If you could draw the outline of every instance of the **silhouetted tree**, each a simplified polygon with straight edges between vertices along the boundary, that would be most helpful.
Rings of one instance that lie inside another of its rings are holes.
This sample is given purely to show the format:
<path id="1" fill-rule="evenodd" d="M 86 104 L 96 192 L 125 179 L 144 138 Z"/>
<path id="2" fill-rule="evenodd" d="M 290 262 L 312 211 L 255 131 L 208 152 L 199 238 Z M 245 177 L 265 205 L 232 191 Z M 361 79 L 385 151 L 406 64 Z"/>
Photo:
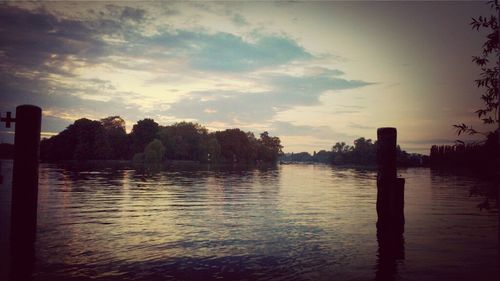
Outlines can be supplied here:
<path id="1" fill-rule="evenodd" d="M 313 160 L 314 162 L 325 163 L 331 163 L 332 161 L 333 153 L 332 151 L 320 150 L 320 151 L 314 154 L 313 156 Z"/>
<path id="2" fill-rule="evenodd" d="M 103 159 L 108 159 L 111 150 L 107 140 L 104 128 L 99 121 L 94 121 L 84 118 L 78 120 L 71 126 L 70 130 L 74 130 L 77 139 L 73 157 L 73 159 L 78 160 Z"/>
<path id="3" fill-rule="evenodd" d="M 206 139 L 205 139 L 203 144 L 205 148 L 206 153 L 207 153 L 206 157 L 206 161 L 211 162 L 217 162 L 220 160 L 221 156 L 221 148 L 216 136 L 214 133 L 210 133 Z"/>
<path id="4" fill-rule="evenodd" d="M 268 162 L 275 162 L 281 153 L 282 146 L 279 138 L 270 136 L 267 132 L 262 133 L 259 139 L 255 138 L 254 134 L 250 132 L 244 132 L 238 129 L 229 129 L 221 132 L 209 133 L 207 129 L 199 124 L 188 122 L 181 122 L 168 126 L 160 126 L 151 119 L 144 119 L 137 122 L 128 136 L 125 130 L 125 122 L 120 116 L 109 116 L 98 121 L 94 121 L 84 118 L 78 120 L 57 135 L 47 139 L 43 139 L 41 143 L 41 159 L 47 161 L 70 160 L 131 159 L 135 162 L 160 162 L 166 159 L 175 160 L 187 160 L 205 162 L 227 162 L 254 163 L 259 161 Z"/>
<path id="5" fill-rule="evenodd" d="M 497 15 L 499 8 L 498 1 L 489 1 L 489 5 L 495 13 L 487 17 L 480 16 L 472 19 L 471 26 L 478 31 L 481 29 L 486 29 L 488 33 L 479 56 L 473 56 L 472 60 L 481 70 L 479 78 L 474 81 L 477 87 L 485 90 L 480 99 L 483 101 L 483 108 L 479 109 L 475 112 L 485 125 L 495 125 L 494 129 L 488 132 L 480 132 L 470 126 L 463 123 L 454 126 L 457 130 L 458 135 L 465 133 L 470 135 L 479 134 L 486 136 L 486 140 L 482 143 L 468 144 L 461 142 L 453 146 L 433 146 L 431 149 L 430 161 L 432 165 L 459 166 L 463 166 L 472 167 L 479 170 L 488 171 L 493 174 L 497 173 L 499 151 L 498 140 L 498 128 L 499 124 L 498 109 L 499 92 L 498 85 L 499 67 L 498 63 L 500 59 Z"/>
<path id="6" fill-rule="evenodd" d="M 68 160 L 73 159 L 73 156 L 77 140 L 76 135 L 69 129 L 73 127 L 69 126 L 57 135 L 42 139 L 40 145 L 40 155 L 41 159 L 51 161 L 64 160 Z"/>
<path id="7" fill-rule="evenodd" d="M 431 166 L 446 167 L 465 167 L 480 172 L 492 175 L 496 174 L 496 168 L 498 165 L 498 144 L 497 135 L 496 132 L 488 135 L 486 141 L 483 143 L 468 143 L 468 144 L 459 141 L 453 145 L 441 145 L 443 146 L 432 145 L 430 152 L 430 162 Z"/>
<path id="8" fill-rule="evenodd" d="M 331 159 L 333 164 L 340 165 L 351 162 L 350 161 L 351 155 L 349 154 L 352 149 L 354 148 L 348 145 L 347 146 L 345 142 L 337 142 L 332 148 L 332 154 Z"/>
<path id="9" fill-rule="evenodd" d="M 247 161 L 252 162 L 252 163 L 261 160 L 265 153 L 263 145 L 261 142 L 261 140 L 256 138 L 253 132 L 246 132 L 247 137 L 249 144 L 248 154 L 247 157 Z"/>
<path id="10" fill-rule="evenodd" d="M 355 165 L 372 166 L 376 165 L 376 142 L 372 142 L 372 140 L 361 137 L 357 139 L 353 142 L 354 146 L 347 145 L 345 142 L 338 142 L 333 145 L 331 151 L 320 150 L 319 152 L 314 151 L 312 157 L 308 152 L 294 153 L 288 153 L 280 158 L 281 161 L 300 162 L 310 162 L 327 163 L 335 165 Z M 397 160 L 398 166 L 421 166 L 429 162 L 424 160 L 425 156 L 414 153 L 410 154 L 403 150 L 397 145 Z"/>
<path id="11" fill-rule="evenodd" d="M 398 144 L 397 147 L 397 166 L 402 167 L 425 166 L 429 164 L 425 161 L 425 156 L 415 153 L 407 153 L 406 151 L 402 150 L 400 146 Z"/>
<path id="12" fill-rule="evenodd" d="M 143 152 L 146 145 L 156 138 L 158 131 L 159 125 L 152 119 L 147 118 L 137 122 L 133 127 L 131 132 L 129 135 L 131 153 Z"/>
<path id="13" fill-rule="evenodd" d="M 79 160 L 102 159 L 108 159 L 110 152 L 110 146 L 107 140 L 104 128 L 100 122 L 83 118 L 76 121 L 59 134 L 48 139 L 43 139 L 41 142 L 41 149 L 40 151 L 42 159 L 49 160 Z"/>
<path id="14" fill-rule="evenodd" d="M 376 143 L 373 143 L 371 139 L 366 139 L 362 137 L 357 139 L 354 142 L 354 148 L 352 152 L 352 155 L 354 163 L 357 164 L 365 165 L 374 164 L 376 161 Z"/>
<path id="15" fill-rule="evenodd" d="M 127 136 L 125 128 L 125 121 L 121 117 L 117 116 L 112 116 L 101 119 L 100 121 L 105 131 L 107 140 L 110 145 L 110 153 L 109 158 L 114 159 L 127 159 L 129 154 L 128 149 L 129 149 L 127 140 Z"/>
<path id="16" fill-rule="evenodd" d="M 252 149 L 247 134 L 239 129 L 226 129 L 228 130 L 214 132 L 221 149 L 221 160 L 228 162 L 238 162 L 243 163 L 247 162 L 252 154 Z"/>
<path id="17" fill-rule="evenodd" d="M 135 163 L 141 164 L 139 163 L 144 163 L 145 160 L 144 153 L 140 152 L 142 153 L 134 153 L 133 158 L 132 156 L 132 161 Z"/>
<path id="18" fill-rule="evenodd" d="M 266 131 L 260 134 L 260 138 L 257 144 L 258 146 L 258 159 L 265 162 L 273 162 L 277 161 L 278 157 L 283 153 L 282 150 L 283 147 L 279 138 L 277 137 L 273 137 L 269 136 L 268 132 Z M 250 146 L 255 147 L 255 144 Z"/>
<path id="19" fill-rule="evenodd" d="M 481 96 L 484 106 L 475 112 L 484 124 L 498 124 L 498 77 L 499 73 L 498 62 L 500 57 L 498 41 L 498 22 L 496 17 L 499 7 L 497 1 L 490 1 L 489 4 L 496 14 L 489 17 L 483 17 L 473 18 L 470 24 L 472 28 L 477 30 L 484 29 L 488 29 L 488 34 L 482 48 L 481 54 L 473 57 L 472 61 L 481 68 L 481 72 L 479 78 L 475 80 L 476 87 L 485 89 L 485 93 Z M 463 123 L 454 126 L 457 130 L 458 136 L 462 133 L 475 134 L 480 133 L 471 127 Z M 484 133 L 481 134 L 487 135 L 494 132 Z"/>
<path id="20" fill-rule="evenodd" d="M 165 146 L 167 159 L 182 160 L 186 160 L 207 161 L 209 150 L 209 137 L 207 129 L 199 124 L 188 122 L 179 122 L 170 126 L 160 127 L 158 134 L 159 138 Z"/>
<path id="21" fill-rule="evenodd" d="M 343 142 L 338 142 L 332 147 L 330 159 L 331 159 L 331 163 L 338 165 L 348 164 L 361 165 L 374 165 L 376 161 L 376 141 L 374 144 L 371 139 L 366 139 L 363 137 L 357 139 L 353 141 L 354 146 L 347 145 Z"/>
<path id="22" fill-rule="evenodd" d="M 345 142 L 337 142 L 332 148 L 332 152 L 337 153 L 344 153 L 348 151 L 348 146 L 346 146 Z"/>
<path id="23" fill-rule="evenodd" d="M 159 163 L 163 161 L 165 154 L 165 148 L 160 140 L 156 139 L 155 139 L 146 145 L 144 152 L 144 161 L 147 163 Z"/>
<path id="24" fill-rule="evenodd" d="M 297 153 L 289 153 L 285 154 L 281 157 L 281 161 L 296 162 L 312 162 L 313 160 L 311 155 L 307 152 L 301 152 Z"/>

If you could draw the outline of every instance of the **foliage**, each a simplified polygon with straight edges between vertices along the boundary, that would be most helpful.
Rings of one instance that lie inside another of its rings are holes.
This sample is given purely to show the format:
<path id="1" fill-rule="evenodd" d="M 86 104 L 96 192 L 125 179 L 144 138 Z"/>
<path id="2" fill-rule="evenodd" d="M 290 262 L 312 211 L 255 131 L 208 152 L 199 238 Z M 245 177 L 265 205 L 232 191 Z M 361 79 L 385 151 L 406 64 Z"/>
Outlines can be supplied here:
<path id="1" fill-rule="evenodd" d="M 362 137 L 354 140 L 354 147 L 352 151 L 352 155 L 351 157 L 355 163 L 363 165 L 367 165 L 369 164 L 376 163 L 376 153 L 377 149 L 376 142 L 375 143 L 370 139 L 366 139 Z"/>
<path id="2" fill-rule="evenodd" d="M 63 160 L 70 159 L 79 160 L 102 159 L 108 159 L 110 155 L 110 145 L 106 136 L 105 129 L 99 121 L 94 121 L 84 118 L 77 120 L 61 133 L 48 139 L 42 140 L 40 150 L 41 158 L 54 161 L 55 160 Z"/>
<path id="3" fill-rule="evenodd" d="M 314 154 L 313 157 L 313 161 L 315 162 L 326 163 L 330 163 L 334 160 L 332 158 L 333 154 L 331 151 L 321 150 L 320 151 Z"/>
<path id="4" fill-rule="evenodd" d="M 144 153 L 144 161 L 147 163 L 157 163 L 162 162 L 165 155 L 165 148 L 160 140 L 156 139 L 155 139 L 149 143 L 145 148 Z"/>
<path id="5" fill-rule="evenodd" d="M 282 150 L 283 146 L 282 146 L 279 137 L 273 137 L 269 136 L 268 132 L 266 131 L 261 134 L 257 144 L 258 148 L 258 153 L 257 158 L 262 161 L 267 162 L 274 162 L 277 160 L 278 156 L 282 154 Z"/>
<path id="6" fill-rule="evenodd" d="M 246 133 L 237 128 L 235 129 L 228 129 L 223 131 L 219 131 L 215 132 L 215 136 L 219 144 L 221 149 L 221 153 L 220 158 L 225 162 L 230 162 L 249 163 L 253 161 L 252 157 L 253 153 L 252 153 L 255 148 L 251 146 L 251 143 Z"/>
<path id="7" fill-rule="evenodd" d="M 166 148 L 166 155 L 167 159 L 178 160 L 187 160 L 206 161 L 208 152 L 208 133 L 207 129 L 197 123 L 185 122 L 179 122 L 181 123 L 176 123 L 170 126 L 160 126 L 158 133 L 158 137 Z"/>
<path id="8" fill-rule="evenodd" d="M 102 125 L 99 121 L 93 121 L 88 119 L 82 118 L 84 119 L 77 120 L 74 124 L 75 130 L 77 131 L 77 135 L 78 141 L 75 148 L 74 154 L 74 158 L 78 160 L 101 159 L 107 159 L 110 152 L 110 147 L 108 142 L 105 136 L 105 131 Z"/>
<path id="9" fill-rule="evenodd" d="M 499 67 L 497 63 L 500 58 L 498 38 L 498 24 L 496 16 L 499 8 L 497 0 L 488 2 L 496 14 L 488 17 L 479 16 L 478 18 L 473 18 L 470 24 L 472 28 L 478 31 L 484 29 L 488 32 L 486 39 L 483 45 L 481 54 L 477 56 L 473 56 L 472 60 L 481 70 L 479 78 L 474 81 L 477 88 L 483 88 L 485 92 L 481 97 L 484 107 L 479 109 L 475 112 L 484 124 L 496 124 L 499 122 L 498 117 L 498 83 Z M 472 135 L 480 132 L 463 123 L 454 126 L 458 135 L 465 133 Z M 492 134 L 491 133 L 482 133 L 485 135 Z"/>
<path id="10" fill-rule="evenodd" d="M 353 165 L 372 166 L 376 165 L 376 159 L 377 143 L 372 141 L 373 140 L 361 137 L 353 141 L 353 146 L 348 145 L 344 142 L 338 142 L 333 145 L 331 151 L 322 150 L 312 155 L 306 152 L 286 154 L 282 157 L 280 161 L 291 162 L 311 162 L 326 163 L 336 165 Z M 397 145 L 397 158 L 398 166 L 422 166 L 424 156 L 417 154 L 410 154 L 403 150 Z"/>
<path id="11" fill-rule="evenodd" d="M 431 147 L 430 156 L 430 162 L 431 166 L 440 167 L 461 167 L 473 170 L 481 171 L 487 174 L 495 174 L 498 160 L 498 149 L 497 132 L 488 135 L 486 141 L 483 143 L 470 143 L 458 142 L 453 145 L 447 145 L 439 146 L 435 145 Z"/>
<path id="12" fill-rule="evenodd" d="M 156 138 L 158 131 L 159 125 L 152 119 L 147 118 L 137 122 L 133 127 L 131 132 L 129 136 L 131 152 L 141 152 L 145 149 L 146 145 Z"/>
<path id="13" fill-rule="evenodd" d="M 311 155 L 307 152 L 301 152 L 297 153 L 287 153 L 281 156 L 280 161 L 287 162 L 313 162 L 313 159 Z"/>
<path id="14" fill-rule="evenodd" d="M 117 116 L 111 116 L 106 118 L 101 119 L 100 121 L 105 131 L 106 137 L 110 145 L 110 152 L 109 158 L 114 159 L 126 159 L 128 154 L 128 141 L 126 132 L 125 127 L 125 121 L 121 117 Z"/>
<path id="15" fill-rule="evenodd" d="M 134 125 L 131 133 L 127 135 L 125 128 L 125 122 L 120 116 L 111 116 L 98 121 L 94 121 L 84 118 L 78 120 L 59 134 L 48 139 L 43 139 L 41 143 L 41 158 L 46 161 L 73 160 L 120 159 L 132 159 L 136 162 L 161 162 L 165 160 L 183 160 L 205 162 L 253 163 L 266 162 L 275 162 L 283 151 L 280 139 L 263 132 L 258 140 L 252 132 L 244 132 L 239 129 L 229 129 L 212 133 L 200 124 L 189 122 L 180 122 L 167 126 L 160 126 L 151 119 L 144 119 L 139 121 Z"/>
<path id="16" fill-rule="evenodd" d="M 132 158 L 132 161 L 135 163 L 144 163 L 145 160 L 144 153 L 135 153 Z"/>

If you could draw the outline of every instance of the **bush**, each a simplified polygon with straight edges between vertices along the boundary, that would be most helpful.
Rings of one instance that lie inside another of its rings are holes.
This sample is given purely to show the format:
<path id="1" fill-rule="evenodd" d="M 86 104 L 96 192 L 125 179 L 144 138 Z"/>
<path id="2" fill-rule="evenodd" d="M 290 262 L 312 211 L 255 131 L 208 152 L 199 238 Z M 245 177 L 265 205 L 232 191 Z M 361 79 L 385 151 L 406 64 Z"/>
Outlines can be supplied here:
<path id="1" fill-rule="evenodd" d="M 159 139 L 155 139 L 149 143 L 145 148 L 144 153 L 144 161 L 147 163 L 158 163 L 162 161 L 164 157 L 165 153 L 165 148 Z"/>
<path id="2" fill-rule="evenodd" d="M 144 161 L 144 153 L 136 153 L 134 154 L 132 159 L 134 163 L 143 163 Z"/>

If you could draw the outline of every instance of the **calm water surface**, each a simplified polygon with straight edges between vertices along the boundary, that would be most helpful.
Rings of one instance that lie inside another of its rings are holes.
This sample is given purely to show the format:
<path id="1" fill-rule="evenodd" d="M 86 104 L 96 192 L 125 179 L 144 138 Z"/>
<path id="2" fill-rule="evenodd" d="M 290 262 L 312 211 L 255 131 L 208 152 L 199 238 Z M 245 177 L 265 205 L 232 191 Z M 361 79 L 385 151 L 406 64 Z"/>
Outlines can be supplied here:
<path id="1" fill-rule="evenodd" d="M 371 170 L 339 168 L 321 165 L 285 165 L 266 169 L 210 168 L 206 166 L 164 169 L 155 171 L 122 166 L 93 167 L 41 164 L 40 169 L 37 237 L 33 280 L 377 280 L 498 280 L 497 215 L 495 211 L 481 211 L 476 207 L 485 197 L 470 197 L 470 191 L 487 187 L 489 183 L 475 178 L 443 173 L 428 169 L 406 169 L 399 172 L 406 180 L 405 209 L 406 223 L 401 256 L 388 260 L 381 259 L 376 235 L 376 172 Z M 0 211 L 3 277 L 7 269 L 8 223 L 10 204 L 10 181 L 12 162 L 4 162 L 2 174 L 6 177 L 0 193 Z"/>

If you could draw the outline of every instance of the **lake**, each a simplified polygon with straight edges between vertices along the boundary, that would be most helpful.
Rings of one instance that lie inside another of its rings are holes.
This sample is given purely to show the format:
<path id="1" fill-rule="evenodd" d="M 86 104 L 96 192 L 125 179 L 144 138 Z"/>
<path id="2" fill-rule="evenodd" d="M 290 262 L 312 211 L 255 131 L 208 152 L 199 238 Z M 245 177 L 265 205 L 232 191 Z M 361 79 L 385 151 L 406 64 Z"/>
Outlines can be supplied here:
<path id="1" fill-rule="evenodd" d="M 212 168 L 205 165 L 173 167 L 151 170 L 124 165 L 73 165 L 40 164 L 37 232 L 32 280 L 497 280 L 499 273 L 497 231 L 497 210 L 481 210 L 477 207 L 486 197 L 470 194 L 491 187 L 492 183 L 477 178 L 424 168 L 401 169 L 398 174 L 405 179 L 405 230 L 399 256 L 390 258 L 383 256 L 376 237 L 376 170 L 298 164 L 264 168 Z M 2 171 L 4 181 L 0 191 L 0 205 L 1 280 L 6 280 L 9 262 L 8 247 L 12 162 L 3 160 Z"/>

